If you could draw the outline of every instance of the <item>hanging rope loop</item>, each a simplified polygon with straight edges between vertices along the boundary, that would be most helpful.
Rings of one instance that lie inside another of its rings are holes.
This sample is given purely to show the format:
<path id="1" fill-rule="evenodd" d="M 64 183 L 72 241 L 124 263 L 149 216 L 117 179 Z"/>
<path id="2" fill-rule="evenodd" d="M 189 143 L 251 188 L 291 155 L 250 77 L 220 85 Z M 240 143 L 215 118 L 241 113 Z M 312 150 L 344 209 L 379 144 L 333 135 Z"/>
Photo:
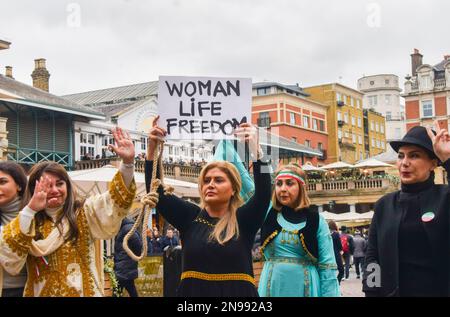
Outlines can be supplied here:
<path id="1" fill-rule="evenodd" d="M 165 186 L 163 182 L 164 176 L 164 171 L 162 163 L 163 143 L 162 141 L 158 141 L 154 152 L 153 163 L 153 167 L 150 185 L 151 183 L 150 191 L 141 198 L 141 202 L 143 206 L 142 210 L 139 213 L 131 229 L 125 236 L 123 240 L 123 247 L 126 252 L 134 261 L 138 261 L 142 259 L 146 256 L 148 248 L 146 231 L 149 217 L 150 217 L 151 210 L 157 206 L 159 199 L 159 195 L 157 191 L 160 185 L 163 185 L 165 195 L 172 194 L 175 188 L 169 186 Z M 142 241 L 142 248 L 140 256 L 135 255 L 129 247 L 128 242 L 131 237 L 140 225 L 142 229 L 141 235 Z M 156 178 L 158 166 L 160 173 L 160 179 Z"/>

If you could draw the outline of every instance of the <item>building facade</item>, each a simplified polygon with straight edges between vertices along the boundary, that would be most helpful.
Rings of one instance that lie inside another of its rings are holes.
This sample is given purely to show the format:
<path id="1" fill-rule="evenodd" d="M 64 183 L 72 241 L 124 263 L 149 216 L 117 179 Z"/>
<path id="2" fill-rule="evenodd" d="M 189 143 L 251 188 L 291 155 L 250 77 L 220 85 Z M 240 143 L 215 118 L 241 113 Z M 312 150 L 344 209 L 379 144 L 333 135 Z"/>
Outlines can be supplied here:
<path id="1" fill-rule="evenodd" d="M 338 83 L 331 83 L 322 85 L 304 88 L 305 92 L 310 94 L 310 99 L 318 102 L 327 105 L 327 118 L 328 140 L 327 163 L 339 161 L 344 161 L 352 164 L 365 158 L 364 134 L 363 121 L 363 94 L 356 90 Z"/>
<path id="2" fill-rule="evenodd" d="M 434 66 L 427 64 L 423 64 L 423 56 L 416 48 L 411 56 L 411 66 L 412 76 L 406 76 L 405 91 L 403 95 L 405 99 L 406 130 L 418 125 L 427 126 L 432 126 L 434 121 L 437 120 L 442 128 L 449 129 L 450 105 L 450 55 L 445 55 L 443 60 Z"/>
<path id="3" fill-rule="evenodd" d="M 12 68 L 8 68 L 7 76 L 0 75 L 0 117 L 6 118 L 7 140 L 7 158 L 23 165 L 27 168 L 39 162 L 51 160 L 59 163 L 71 170 L 74 166 L 73 144 L 74 136 L 74 122 L 86 122 L 90 120 L 104 120 L 104 114 L 51 94 L 39 87 L 32 87 L 13 79 Z M 35 66 L 39 66 L 39 72 L 45 67 L 45 60 L 41 59 Z M 48 82 L 43 88 L 48 87 Z M 39 82 L 42 83 L 42 77 Z"/>
<path id="4" fill-rule="evenodd" d="M 386 139 L 386 134 L 385 119 L 383 115 L 371 109 L 363 109 L 364 119 L 364 132 L 365 154 L 366 158 L 372 157 L 386 151 L 387 144 Z"/>
<path id="5" fill-rule="evenodd" d="M 358 90 L 364 93 L 363 102 L 363 107 L 366 109 L 372 109 L 386 118 L 386 140 L 389 141 L 398 140 L 402 138 L 406 131 L 404 107 L 401 103 L 401 100 L 398 76 L 391 74 L 378 74 L 380 75 L 367 76 L 363 77 L 358 80 Z"/>
<path id="6" fill-rule="evenodd" d="M 266 128 L 270 132 L 302 145 L 309 148 L 322 152 L 321 156 L 305 153 L 303 163 L 310 162 L 315 165 L 324 165 L 326 158 L 328 146 L 327 117 L 327 106 L 315 101 L 305 98 L 309 95 L 296 85 L 288 86 L 272 82 L 264 82 L 253 84 L 252 113 L 252 122 L 262 128 Z"/>

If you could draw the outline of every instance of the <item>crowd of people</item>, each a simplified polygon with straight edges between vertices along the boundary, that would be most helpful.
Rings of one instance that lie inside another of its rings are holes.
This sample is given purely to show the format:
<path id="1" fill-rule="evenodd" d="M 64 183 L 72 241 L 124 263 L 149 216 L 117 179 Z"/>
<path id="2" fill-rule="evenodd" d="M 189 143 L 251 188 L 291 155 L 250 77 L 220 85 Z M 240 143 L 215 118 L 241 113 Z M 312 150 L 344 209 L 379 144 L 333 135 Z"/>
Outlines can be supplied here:
<path id="1" fill-rule="evenodd" d="M 145 181 L 150 197 L 157 197 L 156 210 L 170 225 L 161 237 L 157 228 L 147 229 L 148 257 L 182 247 L 181 275 L 177 287 L 177 296 L 250 297 L 318 297 L 341 296 L 340 283 L 350 278 L 350 267 L 354 266 L 356 275 L 366 296 L 448 296 L 450 287 L 450 255 L 441 250 L 449 250 L 450 208 L 450 193 L 448 185 L 434 185 L 434 169 L 440 164 L 450 173 L 450 135 L 436 124 L 436 132 L 422 127 L 413 127 L 402 140 L 390 142 L 396 152 L 402 189 L 382 197 L 375 205 L 375 212 L 368 232 L 341 227 L 331 221 L 327 223 L 321 214 L 311 207 L 304 170 L 295 163 L 279 166 L 274 173 L 262 172 L 270 163 L 260 147 L 255 127 L 244 122 L 235 131 L 235 136 L 249 145 L 254 181 L 253 195 L 245 200 L 240 196 L 247 187 L 235 165 L 227 161 L 213 161 L 203 166 L 198 181 L 201 201 L 199 205 L 179 198 L 153 178 L 153 161 L 145 160 Z M 117 127 L 113 132 L 115 143 L 109 147 L 123 161 L 106 192 L 81 199 L 64 167 L 54 162 L 43 162 L 31 167 L 28 177 L 18 163 L 0 162 L 0 281 L 2 296 L 103 296 L 100 240 L 115 238 L 115 271 L 120 288 L 127 290 L 130 296 L 138 296 L 134 281 L 138 275 L 137 263 L 131 259 L 123 247 L 124 238 L 133 226 L 133 220 L 127 217 L 136 193 L 134 174 L 135 155 L 134 146 L 128 134 Z M 150 131 L 146 158 L 153 158 L 158 143 L 167 133 L 157 125 L 157 117 Z M 264 264 L 258 286 L 254 278 L 253 266 L 255 239 Z M 129 247 L 136 254 L 142 249 L 142 239 L 136 232 L 129 240 Z"/>

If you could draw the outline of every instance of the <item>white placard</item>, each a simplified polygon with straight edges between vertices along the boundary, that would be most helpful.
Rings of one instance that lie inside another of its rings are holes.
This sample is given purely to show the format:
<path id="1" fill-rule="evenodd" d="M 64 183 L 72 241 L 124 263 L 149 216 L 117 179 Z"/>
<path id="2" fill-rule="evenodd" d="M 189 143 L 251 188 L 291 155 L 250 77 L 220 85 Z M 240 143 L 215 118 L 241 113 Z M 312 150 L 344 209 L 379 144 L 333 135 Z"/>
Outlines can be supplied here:
<path id="1" fill-rule="evenodd" d="M 158 112 L 160 116 L 159 125 L 168 131 L 167 139 L 228 139 L 233 138 L 233 130 L 242 123 L 251 121 L 252 87 L 251 78 L 233 78 L 199 77 L 159 76 L 158 103 Z"/>

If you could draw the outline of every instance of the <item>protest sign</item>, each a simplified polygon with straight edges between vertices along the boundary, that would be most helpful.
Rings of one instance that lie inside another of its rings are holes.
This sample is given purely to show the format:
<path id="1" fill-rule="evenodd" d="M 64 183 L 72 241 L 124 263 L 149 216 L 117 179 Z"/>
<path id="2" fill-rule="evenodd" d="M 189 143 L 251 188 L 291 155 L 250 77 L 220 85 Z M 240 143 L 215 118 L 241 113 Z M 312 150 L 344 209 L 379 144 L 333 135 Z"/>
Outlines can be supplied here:
<path id="1" fill-rule="evenodd" d="M 228 139 L 233 138 L 233 132 L 241 123 L 251 122 L 252 84 L 250 78 L 230 78 L 198 77 L 160 76 L 158 92 L 158 112 L 160 116 L 159 125 L 168 131 L 167 139 Z"/>

